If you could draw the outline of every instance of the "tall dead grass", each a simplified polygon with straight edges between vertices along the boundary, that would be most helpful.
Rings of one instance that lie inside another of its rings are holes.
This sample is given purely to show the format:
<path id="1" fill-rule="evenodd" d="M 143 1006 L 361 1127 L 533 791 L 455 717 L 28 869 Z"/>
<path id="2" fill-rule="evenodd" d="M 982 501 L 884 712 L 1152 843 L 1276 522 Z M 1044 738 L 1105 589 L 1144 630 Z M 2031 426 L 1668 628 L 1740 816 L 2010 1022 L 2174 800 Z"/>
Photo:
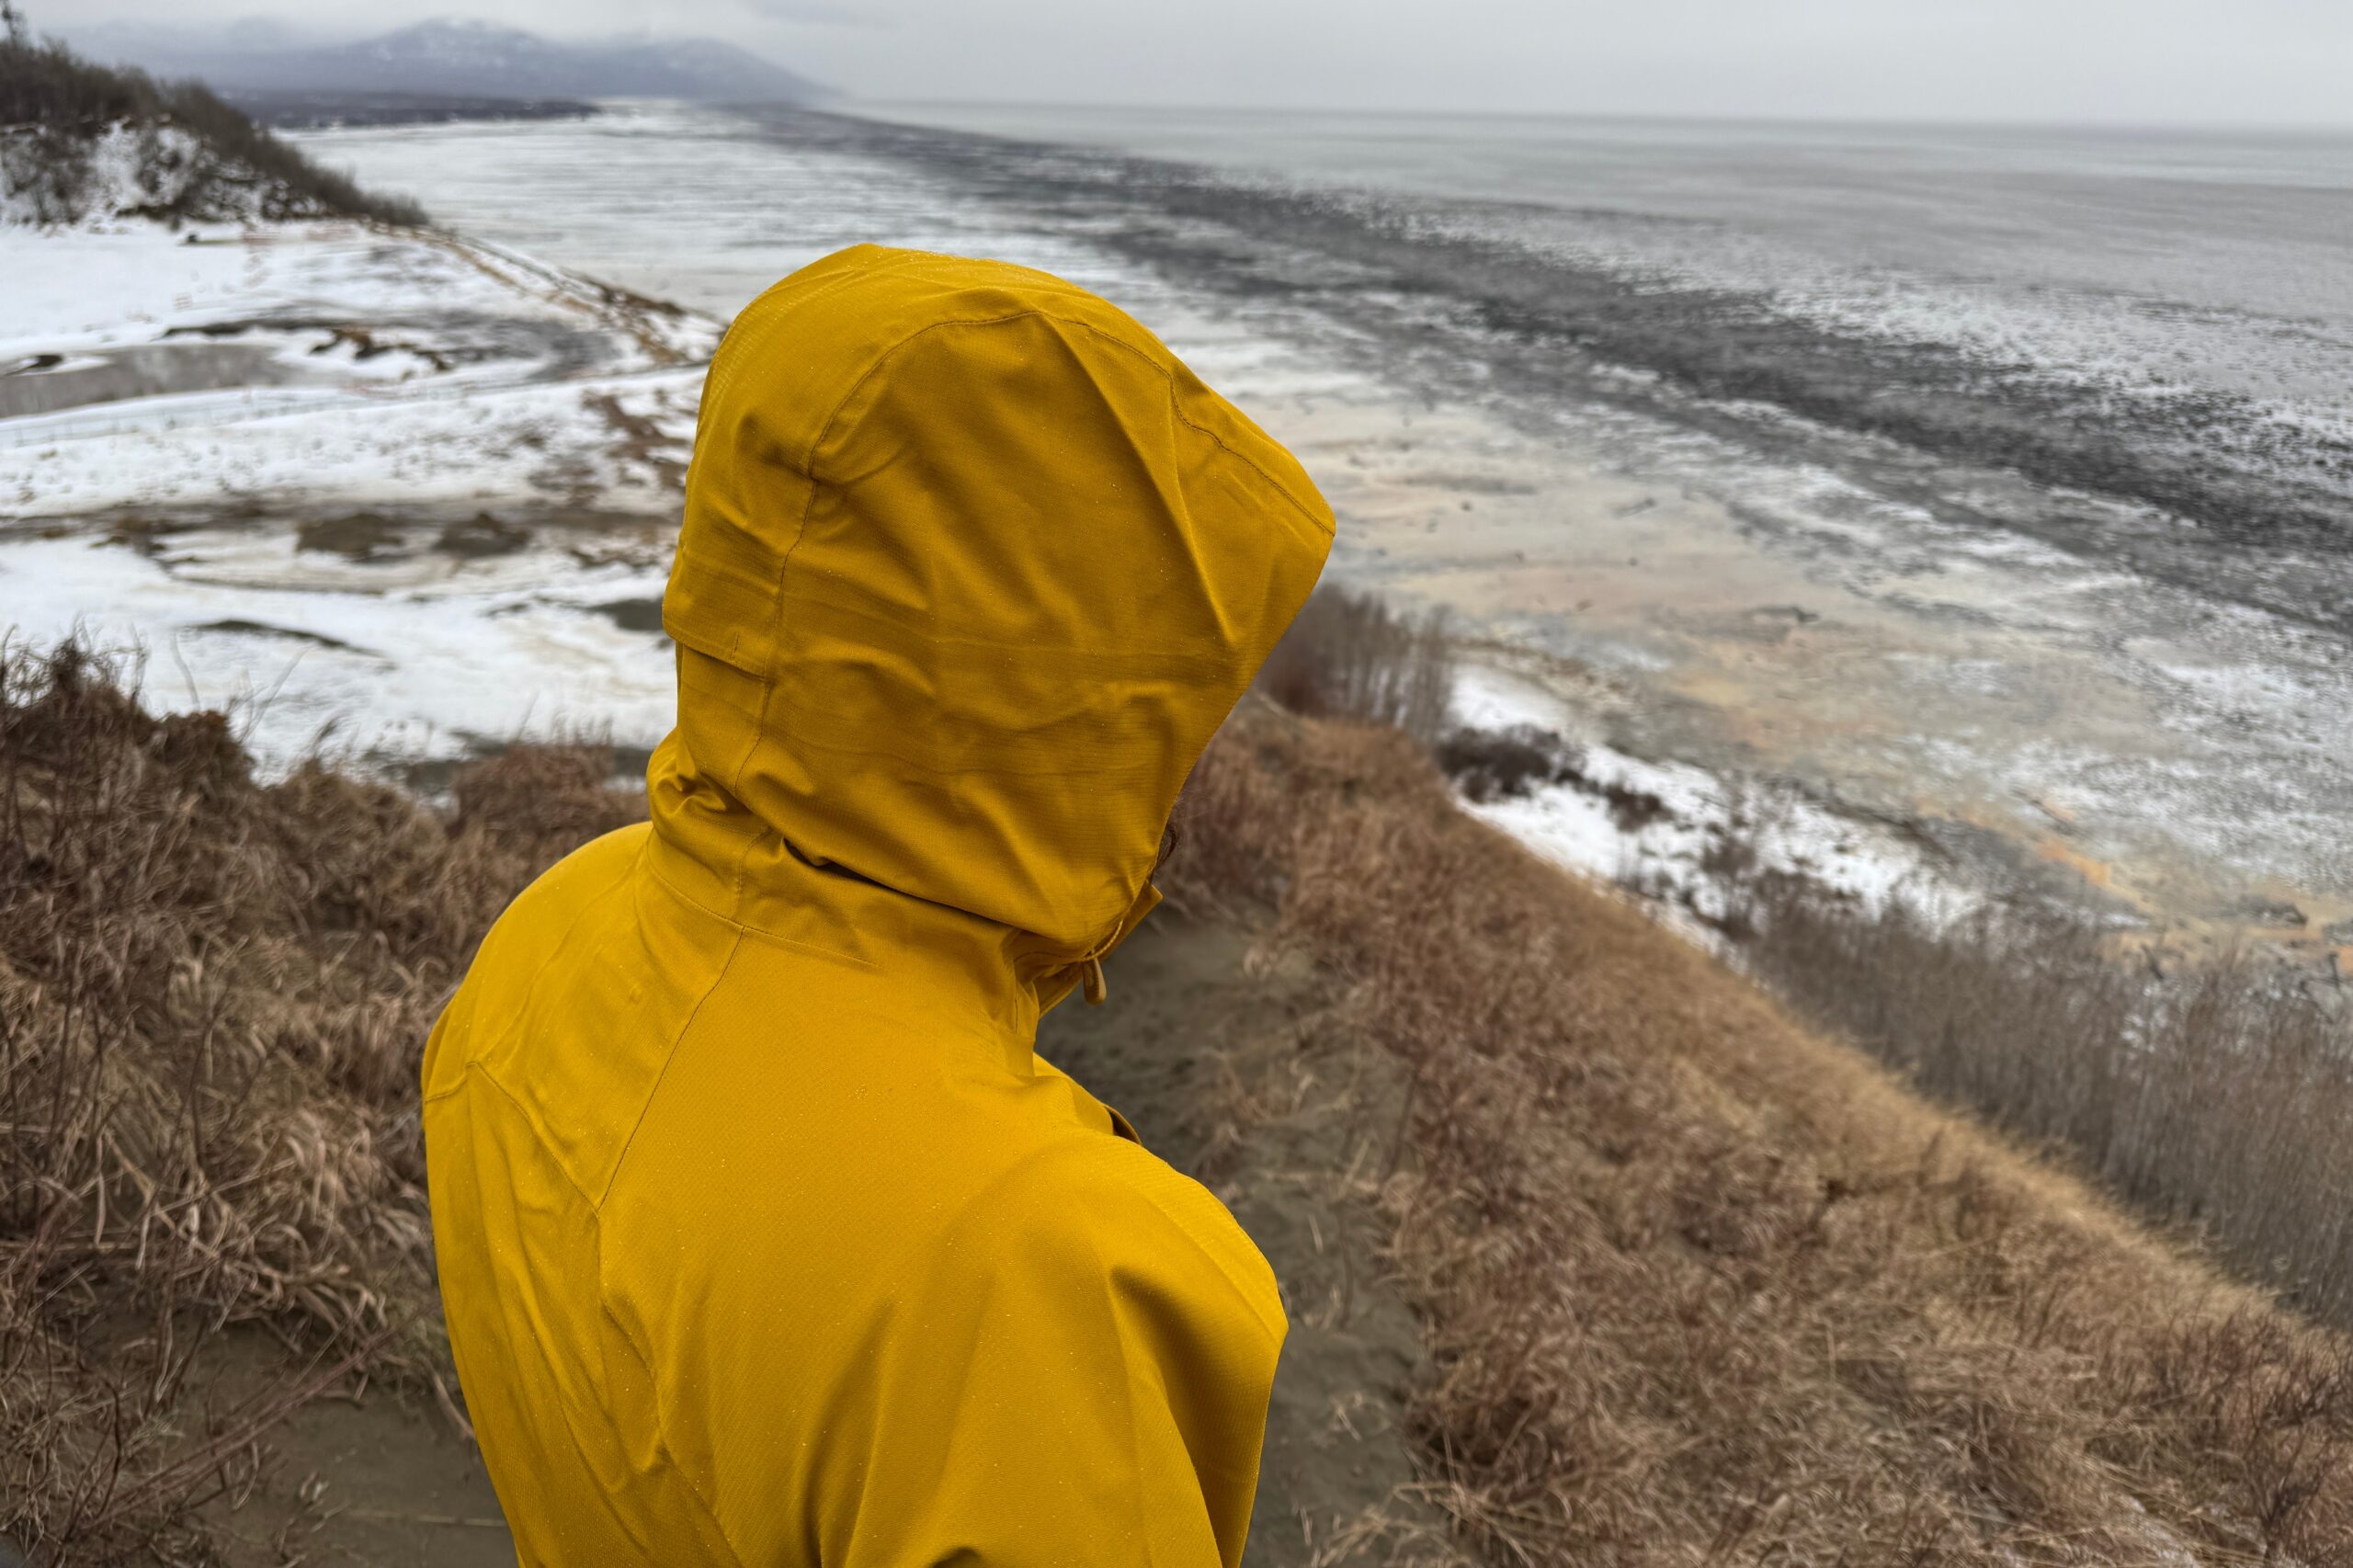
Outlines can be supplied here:
<path id="1" fill-rule="evenodd" d="M 1859 1054 L 1800 1028 L 1761 993 L 1608 895 L 1578 885 L 1460 812 L 1425 753 L 1392 730 L 1302 722 L 1262 706 L 1237 718 L 1196 775 L 1187 849 L 1167 876 L 1178 904 L 1270 907 L 1269 944 L 1302 948 L 1352 980 L 1369 1031 L 1405 1064 L 1411 1085 L 1395 1167 L 1378 1192 L 1395 1225 L 1393 1258 L 1427 1322 L 1438 1374 L 1417 1395 L 1414 1419 L 1437 1494 L 1487 1560 L 1508 1564 L 2353 1562 L 2353 1346 L 2133 1228 L 2086 1188 L 1911 1094 Z"/>
<path id="2" fill-rule="evenodd" d="M 1509 1564 L 2353 1562 L 2353 1347 L 2135 1229 L 2080 1185 L 1912 1096 L 1862 1056 L 1797 1028 L 1762 994 L 1618 903 L 1561 876 L 1459 812 L 1426 752 L 1392 727 L 1304 722 L 1256 704 L 1211 748 L 1188 797 L 1186 847 L 1165 874 L 1179 904 L 1272 913 L 1268 942 L 1308 951 L 1350 983 L 1347 1015 L 1401 1062 L 1409 1086 L 1392 1160 L 1370 1174 L 1437 1361 L 1412 1410 L 1435 1494 L 1488 1561 Z M 540 866 L 640 808 L 604 788 L 608 760 L 587 748 L 517 752 L 464 775 L 450 812 L 314 767 L 272 786 L 256 782 L 225 720 L 145 715 L 119 668 L 72 647 L 40 657 L 0 649 L 0 1527 L 44 1567 L 167 1548 L 195 1502 L 242 1484 L 272 1420 L 365 1368 L 432 1365 L 429 1261 L 414 1096 L 414 1052 L 483 928 Z M 285 1381 L 233 1410 L 190 1407 L 219 1328 L 257 1324 L 291 1347 Z"/>
<path id="3" fill-rule="evenodd" d="M 1314 717 L 1342 717 L 1393 725 L 1424 744 L 1436 744 L 1447 729 L 1454 681 L 1454 661 L 1442 611 L 1433 608 L 1417 615 L 1394 608 L 1378 596 L 1327 583 L 1318 587 L 1258 674 L 1256 688 L 1292 711 Z"/>
<path id="4" fill-rule="evenodd" d="M 2032 1140 L 2055 1144 L 2097 1182 L 2161 1220 L 2196 1227 L 2239 1274 L 2274 1285 L 2307 1312 L 2353 1328 L 2353 1014 L 2333 1013 L 2295 976 L 2241 956 L 2180 968 L 2160 979 L 2120 959 L 2098 931 L 2080 923 L 1998 910 L 1949 927 L 1900 905 L 1883 913 L 1856 908 L 1783 878 L 1750 881 L 1739 922 L 1751 934 L 1742 950 L 1756 972 L 1802 1010 L 1897 1067 L 1930 1094 L 1977 1111 Z"/>
<path id="5" fill-rule="evenodd" d="M 446 817 L 403 793 L 311 767 L 273 786 L 257 783 L 227 720 L 217 714 L 154 718 L 138 706 L 128 669 L 71 644 L 43 656 L 0 645 L 0 1529 L 37 1563 L 107 1561 L 170 1537 L 193 1504 L 240 1483 L 270 1422 L 356 1370 L 390 1364 L 428 1368 L 435 1327 L 414 1063 L 435 1013 L 494 913 L 543 865 L 633 809 L 604 786 L 608 760 L 589 748 L 517 752 L 467 774 Z M 252 1323 L 285 1339 L 292 1354 L 287 1381 L 240 1409 L 206 1415 L 187 1403 L 219 1330 Z"/>

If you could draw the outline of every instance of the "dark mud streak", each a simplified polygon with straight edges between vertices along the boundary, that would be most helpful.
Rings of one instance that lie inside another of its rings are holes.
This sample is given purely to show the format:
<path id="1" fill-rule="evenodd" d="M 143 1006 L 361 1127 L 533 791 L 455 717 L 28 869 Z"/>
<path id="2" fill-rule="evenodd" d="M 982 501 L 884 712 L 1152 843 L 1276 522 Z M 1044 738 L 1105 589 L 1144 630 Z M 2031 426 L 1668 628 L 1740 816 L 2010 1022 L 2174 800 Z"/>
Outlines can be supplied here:
<path id="1" fill-rule="evenodd" d="M 316 338 L 308 350 L 319 355 L 347 345 L 360 362 L 393 351 L 415 355 L 438 372 L 463 367 L 509 361 L 545 361 L 544 379 L 558 380 L 598 369 L 608 358 L 606 330 L 592 323 L 520 318 L 480 310 L 455 308 L 429 312 L 390 312 L 358 322 L 347 315 L 326 315 L 311 309 L 290 307 L 245 316 L 168 327 L 158 341 L 190 338 L 232 340 L 253 336 L 287 335 Z M 640 304 L 639 297 L 599 285 L 608 302 Z"/>
<path id="2" fill-rule="evenodd" d="M 307 630 L 287 627 L 240 618 L 229 618 L 200 623 L 190 629 L 195 631 L 253 636 L 293 642 L 335 651 L 366 653 L 372 657 L 381 657 L 341 639 Z"/>
<path id="3" fill-rule="evenodd" d="M 1370 335 L 1380 369 L 1438 392 L 1487 403 L 1518 424 L 1543 426 L 1566 397 L 1619 406 L 1767 449 L 1820 446 L 1808 455 L 1847 469 L 1864 458 L 1872 485 L 1952 525 L 2020 531 L 2057 548 L 2341 633 L 2353 623 L 2353 446 L 2284 425 L 2245 396 L 2205 391 L 2156 398 L 2063 378 L 2022 363 L 1989 361 L 1946 344 L 1844 334 L 1783 314 L 1765 294 L 1692 287 L 1608 269 L 1459 231 L 1518 205 L 1316 190 L 1237 179 L 1200 166 L 1053 144 L 873 122 L 805 110 L 761 114 L 767 133 L 790 142 L 914 164 L 1125 256 L 1244 301 L 1285 301 Z M 2010 472 L 2058 494 L 1995 513 L 1954 498 L 1948 463 Z M 1664 385 L 1631 385 L 1612 368 L 1653 371 Z M 1827 427 L 1809 436 L 1772 410 Z M 1576 214 L 1535 208 L 1555 222 Z"/>

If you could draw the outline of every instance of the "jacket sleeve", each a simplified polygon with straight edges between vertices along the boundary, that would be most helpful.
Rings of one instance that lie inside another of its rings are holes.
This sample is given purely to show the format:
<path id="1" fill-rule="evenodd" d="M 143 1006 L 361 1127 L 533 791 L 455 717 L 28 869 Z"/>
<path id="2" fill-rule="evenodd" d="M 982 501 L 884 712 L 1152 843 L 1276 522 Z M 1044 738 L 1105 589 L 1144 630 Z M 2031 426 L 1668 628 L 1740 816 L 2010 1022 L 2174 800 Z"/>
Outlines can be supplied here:
<path id="1" fill-rule="evenodd" d="M 937 1267 L 903 1301 L 871 1369 L 867 1450 L 856 1474 L 839 1473 L 829 1517 L 847 1527 L 824 1555 L 847 1568 L 1235 1568 L 1248 1530 L 1271 1381 L 1285 1325 L 1273 1275 L 1217 1199 L 1135 1144 L 1105 1135 L 1039 1157 L 998 1184 L 956 1225 Z"/>

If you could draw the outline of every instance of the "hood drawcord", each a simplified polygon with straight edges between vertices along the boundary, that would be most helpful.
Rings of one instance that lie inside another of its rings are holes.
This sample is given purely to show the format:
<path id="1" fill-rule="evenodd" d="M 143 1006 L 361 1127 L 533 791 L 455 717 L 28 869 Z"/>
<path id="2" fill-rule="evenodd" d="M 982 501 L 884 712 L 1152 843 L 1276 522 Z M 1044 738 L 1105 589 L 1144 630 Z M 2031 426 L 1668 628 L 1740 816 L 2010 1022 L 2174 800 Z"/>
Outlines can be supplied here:
<path id="1" fill-rule="evenodd" d="M 1082 989 L 1085 999 L 1089 1006 L 1100 1006 L 1108 996 L 1108 983 L 1102 965 L 1102 956 L 1117 945 L 1125 929 L 1124 922 L 1092 950 L 1078 961 Z"/>
<path id="2" fill-rule="evenodd" d="M 1102 1004 L 1108 993 L 1102 960 L 1124 940 L 1163 900 L 1159 890 L 1147 880 L 1139 891 L 1127 912 L 1093 949 L 1062 971 L 1076 970 L 1086 1001 L 1092 1006 Z"/>

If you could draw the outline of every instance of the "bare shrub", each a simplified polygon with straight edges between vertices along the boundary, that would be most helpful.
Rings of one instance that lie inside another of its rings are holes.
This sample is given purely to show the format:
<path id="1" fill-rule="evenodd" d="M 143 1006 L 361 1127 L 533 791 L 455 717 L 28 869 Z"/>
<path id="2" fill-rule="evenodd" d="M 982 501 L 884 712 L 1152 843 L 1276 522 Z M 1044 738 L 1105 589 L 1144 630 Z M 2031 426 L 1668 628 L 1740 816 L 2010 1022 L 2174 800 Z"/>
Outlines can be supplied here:
<path id="1" fill-rule="evenodd" d="M 1570 782 L 1582 777 L 1582 763 L 1575 750 L 1555 734 L 1538 726 L 1524 724 L 1499 731 L 1458 728 L 1434 747 L 1434 761 L 1472 802 L 1482 803 L 1524 796 L 1542 785 Z"/>
<path id="2" fill-rule="evenodd" d="M 1269 946 L 1302 948 L 1352 983 L 1352 1016 L 1402 1062 L 1409 1081 L 1404 1142 L 1380 1194 L 1395 1227 L 1391 1256 L 1425 1320 L 1437 1367 L 1413 1405 L 1433 1494 L 1484 1559 L 1501 1564 L 1777 1562 L 2087 1564 L 2241 1561 L 2353 1562 L 2353 1348 L 2130 1225 L 2082 1186 L 1909 1094 L 1859 1053 L 1797 1028 L 1766 996 L 1618 900 L 1573 881 L 1457 810 L 1427 755 L 1393 731 L 1294 721 L 1259 707 L 1238 713 L 1197 775 L 1192 845 L 1217 845 L 1213 860 L 1169 869 L 1191 898 L 1272 899 Z"/>
<path id="3" fill-rule="evenodd" d="M 1417 617 L 1396 609 L 1377 597 L 1327 584 L 1316 589 L 1257 676 L 1257 689 L 1294 712 L 1310 717 L 1343 717 L 1394 725 L 1424 744 L 1436 744 L 1447 727 L 1454 680 L 1454 661 L 1441 610 L 1431 609 Z"/>
<path id="4" fill-rule="evenodd" d="M 123 666 L 68 644 L 43 657 L 0 644 L 0 1528 L 41 1563 L 119 1560 L 233 1479 L 271 1422 L 358 1370 L 372 1367 L 431 1377 L 438 1364 L 415 1085 L 422 1040 L 474 944 L 506 900 L 562 851 L 642 809 L 602 786 L 610 761 L 578 751 L 517 751 L 460 779 L 460 813 L 446 821 L 400 791 L 307 767 L 274 787 L 258 784 L 228 722 L 217 713 L 156 718 L 138 706 Z M 240 1322 L 265 1325 L 296 1349 L 298 1376 L 208 1436 L 181 1412 L 182 1393 L 217 1330 Z M 86 1332 L 98 1318 L 112 1325 L 97 1356 Z"/>

